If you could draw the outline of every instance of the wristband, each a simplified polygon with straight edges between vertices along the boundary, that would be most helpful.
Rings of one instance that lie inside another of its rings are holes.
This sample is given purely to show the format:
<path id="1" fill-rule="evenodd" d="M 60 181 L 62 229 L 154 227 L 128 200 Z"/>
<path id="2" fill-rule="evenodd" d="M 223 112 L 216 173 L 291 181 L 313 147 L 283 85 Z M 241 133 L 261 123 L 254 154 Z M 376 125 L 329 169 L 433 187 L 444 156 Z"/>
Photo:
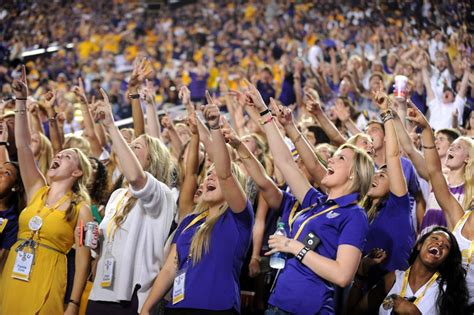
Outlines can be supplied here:
<path id="1" fill-rule="evenodd" d="M 305 256 L 310 250 L 307 246 L 303 247 L 297 255 L 296 257 L 301 263 L 302 261 Z"/>
<path id="2" fill-rule="evenodd" d="M 27 112 L 26 111 L 25 109 L 21 109 L 17 110 L 14 110 L 15 115 L 17 113 L 18 113 L 22 115 L 23 115 Z"/>
<path id="3" fill-rule="evenodd" d="M 256 262 L 261 262 L 261 257 L 257 256 L 252 256 L 251 259 L 258 261 Z"/>
<path id="4" fill-rule="evenodd" d="M 422 145 L 422 148 L 425 149 L 436 149 L 436 146 L 435 145 L 431 146 L 428 146 Z"/>
<path id="5" fill-rule="evenodd" d="M 28 98 L 16 97 L 15 100 L 26 101 L 27 99 Z"/>
<path id="6" fill-rule="evenodd" d="M 69 303 L 71 303 L 77 306 L 78 307 L 80 307 L 80 303 L 76 301 L 75 302 L 72 298 L 71 300 L 70 298 Z"/>
<path id="7" fill-rule="evenodd" d="M 209 128 L 212 130 L 220 130 L 221 128 L 220 124 L 216 126 L 213 126 L 209 125 Z"/>
<path id="8" fill-rule="evenodd" d="M 130 99 L 139 99 L 140 97 L 140 95 L 138 94 L 129 94 L 128 97 Z"/>
<path id="9" fill-rule="evenodd" d="M 269 116 L 268 118 L 261 120 L 260 119 L 260 123 L 262 126 L 272 121 L 273 120 L 273 116 Z"/>
<path id="10" fill-rule="evenodd" d="M 56 111 L 53 116 L 48 118 L 50 122 L 51 121 L 55 121 L 58 115 L 58 114 Z"/>
<path id="11" fill-rule="evenodd" d="M 9 146 L 9 142 L 5 141 L 0 141 L 0 146 L 4 146 L 8 148 Z"/>
<path id="12" fill-rule="evenodd" d="M 261 117 L 269 113 L 271 113 L 270 109 L 267 108 L 267 109 L 261 112 L 260 111 L 260 115 Z"/>

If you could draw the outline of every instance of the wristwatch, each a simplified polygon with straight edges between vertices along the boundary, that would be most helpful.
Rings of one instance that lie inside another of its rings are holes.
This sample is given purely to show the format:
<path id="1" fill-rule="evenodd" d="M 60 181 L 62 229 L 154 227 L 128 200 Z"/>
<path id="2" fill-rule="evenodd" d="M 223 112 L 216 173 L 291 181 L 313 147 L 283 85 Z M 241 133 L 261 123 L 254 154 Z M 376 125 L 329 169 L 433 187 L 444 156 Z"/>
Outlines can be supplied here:
<path id="1" fill-rule="evenodd" d="M 0 141 L 0 146 L 6 146 L 8 148 L 10 144 L 8 143 L 10 142 L 4 141 Z"/>

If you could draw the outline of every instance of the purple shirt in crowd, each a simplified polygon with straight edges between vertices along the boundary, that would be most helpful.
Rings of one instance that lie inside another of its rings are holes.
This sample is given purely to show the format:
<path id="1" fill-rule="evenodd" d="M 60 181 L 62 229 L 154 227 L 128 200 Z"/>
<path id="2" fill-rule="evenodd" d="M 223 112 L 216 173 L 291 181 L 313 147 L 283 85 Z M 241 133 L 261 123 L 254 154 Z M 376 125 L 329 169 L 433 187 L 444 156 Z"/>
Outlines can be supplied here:
<path id="1" fill-rule="evenodd" d="M 309 221 L 302 230 L 298 239 L 301 243 L 309 232 L 314 232 L 321 241 L 315 250 L 319 255 L 335 260 L 338 246 L 345 244 L 354 246 L 361 250 L 364 248 L 366 235 L 368 230 L 368 223 L 366 213 L 357 203 L 358 193 L 353 193 L 329 201 L 326 195 L 311 187 L 306 195 L 302 204 L 301 208 L 312 207 L 310 210 L 300 215 L 293 224 L 289 237 L 294 237 L 298 229 L 307 218 L 334 205 L 339 205 L 335 209 Z M 281 271 L 274 290 L 269 300 L 269 304 L 291 313 L 298 314 L 315 314 L 319 312 L 330 314 L 334 313 L 334 285 L 320 277 L 294 257 L 289 257 L 286 262 L 285 268 Z M 289 215 L 294 206 L 282 208 L 282 217 L 284 224 L 289 225 Z M 282 207 L 294 204 L 292 195 L 284 193 Z"/>
<path id="2" fill-rule="evenodd" d="M 207 86 L 207 81 L 209 77 L 209 74 L 201 75 L 200 77 L 197 73 L 193 72 L 188 73 L 190 74 L 191 82 L 188 87 L 190 91 L 191 99 L 193 101 L 197 101 L 204 100 L 205 98 L 205 94 Z"/>
<path id="3" fill-rule="evenodd" d="M 194 214 L 185 217 L 176 231 L 172 243 L 177 245 L 179 271 L 186 267 L 184 300 L 173 305 L 169 303 L 167 308 L 188 308 L 210 310 L 225 310 L 234 309 L 240 312 L 240 295 L 239 278 L 243 262 L 250 244 L 254 217 L 251 204 L 247 200 L 247 205 L 243 212 L 236 214 L 229 207 L 215 224 L 211 234 L 209 252 L 204 254 L 199 262 L 195 265 L 188 259 L 192 238 L 205 218 L 184 231 L 185 227 L 198 215 Z"/>
<path id="4" fill-rule="evenodd" d="M 372 268 L 369 276 L 371 284 L 375 284 L 385 274 L 390 271 L 399 270 L 404 270 L 408 268 L 408 259 L 415 242 L 415 233 L 411 217 L 411 210 L 410 201 L 408 193 L 403 196 L 398 197 L 390 192 L 387 200 L 383 201 L 374 219 L 370 222 L 369 229 L 367 236 L 367 242 L 364 248 L 363 255 L 369 254 L 372 249 L 377 248 L 384 249 L 387 253 L 387 259 L 381 264 Z"/>
<path id="5" fill-rule="evenodd" d="M 0 218 L 9 220 L 0 235 L 0 249 L 9 250 L 13 244 L 17 241 L 18 227 L 18 219 L 19 215 L 14 207 L 11 207 L 6 210 L 0 212 Z"/>

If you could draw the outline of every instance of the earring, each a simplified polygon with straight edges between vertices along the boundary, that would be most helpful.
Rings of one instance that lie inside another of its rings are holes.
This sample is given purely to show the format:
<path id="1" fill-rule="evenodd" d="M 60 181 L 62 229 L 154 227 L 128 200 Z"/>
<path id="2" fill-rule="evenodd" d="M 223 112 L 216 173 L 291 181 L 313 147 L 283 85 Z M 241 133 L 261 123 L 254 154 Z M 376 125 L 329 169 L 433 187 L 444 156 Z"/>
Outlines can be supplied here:
<path id="1" fill-rule="evenodd" d="M 353 180 L 354 177 L 351 175 L 349 178 L 349 180 Z"/>
<path id="2" fill-rule="evenodd" d="M 16 191 L 16 188 L 14 187 L 10 190 L 14 192 Z"/>

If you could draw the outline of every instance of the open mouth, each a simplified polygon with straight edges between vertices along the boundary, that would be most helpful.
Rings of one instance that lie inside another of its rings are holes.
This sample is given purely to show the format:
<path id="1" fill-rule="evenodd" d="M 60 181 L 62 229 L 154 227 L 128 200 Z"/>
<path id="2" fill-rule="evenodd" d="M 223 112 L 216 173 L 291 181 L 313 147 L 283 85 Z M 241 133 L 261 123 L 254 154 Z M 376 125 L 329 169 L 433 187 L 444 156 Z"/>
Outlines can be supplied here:
<path id="1" fill-rule="evenodd" d="M 212 184 L 208 184 L 206 187 L 207 191 L 214 191 L 216 188 L 217 187 Z"/>
<path id="2" fill-rule="evenodd" d="M 432 247 L 428 249 L 428 252 L 432 255 L 438 258 L 441 256 L 441 253 L 439 249 L 435 247 Z"/>
<path id="3" fill-rule="evenodd" d="M 374 182 L 372 182 L 371 187 L 375 188 L 376 186 L 377 188 L 378 184 Z"/>
<path id="4" fill-rule="evenodd" d="M 331 175 L 334 174 L 334 170 L 332 168 L 328 168 L 327 171 L 327 175 Z"/>
<path id="5" fill-rule="evenodd" d="M 452 159 L 455 157 L 451 154 L 448 154 L 447 157 L 448 160 Z"/>
<path id="6" fill-rule="evenodd" d="M 51 165 L 50 169 L 57 169 L 60 165 L 61 164 L 57 161 L 53 161 Z"/>

